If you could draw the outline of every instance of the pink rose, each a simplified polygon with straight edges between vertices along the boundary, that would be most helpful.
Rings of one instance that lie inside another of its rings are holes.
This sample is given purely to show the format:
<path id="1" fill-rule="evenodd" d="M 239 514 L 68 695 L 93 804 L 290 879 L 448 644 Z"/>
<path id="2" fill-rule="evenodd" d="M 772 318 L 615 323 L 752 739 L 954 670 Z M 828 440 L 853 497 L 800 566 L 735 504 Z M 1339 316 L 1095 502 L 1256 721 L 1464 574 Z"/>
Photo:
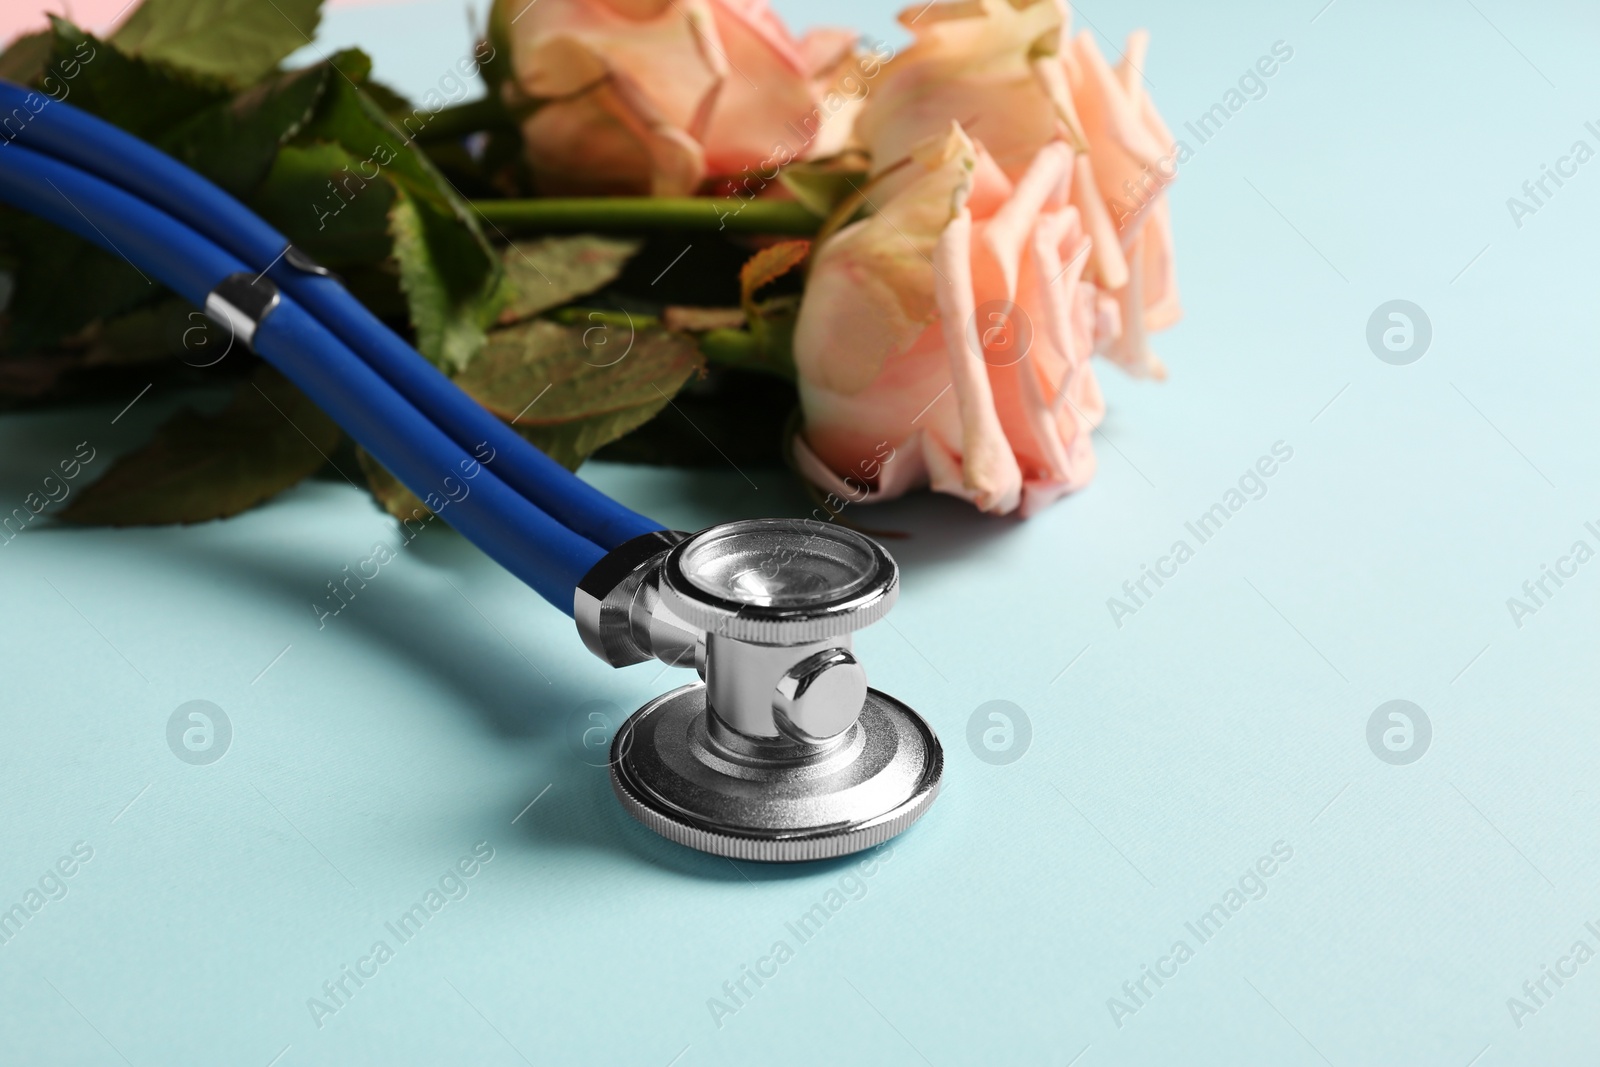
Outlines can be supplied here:
<path id="1" fill-rule="evenodd" d="M 1178 307 L 1165 188 L 1175 175 L 1174 144 L 1139 82 L 1147 37 L 1133 34 L 1123 63 L 1109 68 L 1088 36 L 1066 37 L 1066 6 L 1056 0 L 967 0 L 908 9 L 900 18 L 916 32 L 916 42 L 886 65 L 855 124 L 856 135 L 871 152 L 876 176 L 867 196 L 874 213 L 826 240 L 816 252 L 794 339 L 806 427 L 795 451 L 806 475 L 844 500 L 883 500 L 922 484 L 966 498 L 987 512 L 1027 514 L 1088 482 L 1095 467 L 1089 436 L 1105 410 L 1087 358 L 1101 353 L 1135 375 L 1162 378 L 1166 370 L 1148 346 L 1148 335 L 1177 321 Z"/>
<path id="2" fill-rule="evenodd" d="M 497 0 L 492 20 L 497 37 L 509 42 L 514 82 L 506 87 L 510 103 L 537 105 L 522 126 L 526 155 L 542 191 L 550 195 L 597 194 L 690 195 L 709 177 L 732 175 L 801 159 L 830 116 L 818 103 L 834 76 L 853 54 L 855 35 L 823 29 L 796 41 L 763 0 L 522 0 Z"/>
<path id="3" fill-rule="evenodd" d="M 1165 378 L 1165 367 L 1147 345 L 1148 333 L 1171 327 L 1180 317 L 1173 258 L 1169 206 L 1163 191 L 1176 175 L 1176 147 L 1140 80 L 1149 36 L 1140 30 L 1129 37 L 1123 60 L 1115 70 L 1109 67 L 1086 32 L 1073 40 L 1064 57 L 1072 101 L 1082 126 L 1090 172 L 1117 232 L 1114 239 L 1107 235 L 1105 245 L 1112 254 L 1119 250 L 1126 265 L 1125 284 L 1113 284 L 1114 278 L 1101 278 L 1118 302 L 1124 326 L 1105 354 L 1135 376 Z"/>
<path id="4" fill-rule="evenodd" d="M 1095 466 L 1088 436 L 1103 415 L 1104 404 L 1088 363 L 1099 330 L 1111 330 L 1116 308 L 1081 280 L 1090 244 L 1070 199 L 1074 152 L 1061 140 L 1045 145 L 1015 182 L 953 122 L 945 134 L 917 146 L 896 191 L 876 213 L 840 231 L 816 253 L 794 337 L 806 431 L 794 446 L 804 474 L 845 501 L 884 499 L 921 484 L 964 497 L 986 512 L 1028 514 L 1089 481 Z"/>

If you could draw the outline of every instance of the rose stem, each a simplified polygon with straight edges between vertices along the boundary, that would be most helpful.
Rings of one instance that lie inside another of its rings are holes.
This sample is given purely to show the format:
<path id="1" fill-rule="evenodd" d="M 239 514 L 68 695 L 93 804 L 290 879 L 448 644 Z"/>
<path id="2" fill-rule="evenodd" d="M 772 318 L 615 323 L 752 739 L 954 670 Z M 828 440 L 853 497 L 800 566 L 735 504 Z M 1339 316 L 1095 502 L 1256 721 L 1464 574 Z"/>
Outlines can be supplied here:
<path id="1" fill-rule="evenodd" d="M 481 131 L 516 130 L 514 118 L 498 100 L 491 96 L 487 96 L 448 107 L 430 113 L 425 108 L 397 113 L 389 117 L 397 123 L 406 122 L 416 130 L 415 137 L 418 142 L 429 143 L 459 139 Z"/>
<path id="2" fill-rule="evenodd" d="M 700 336 L 699 344 L 702 354 L 711 362 L 727 366 L 770 374 L 793 382 L 796 375 L 792 358 L 771 352 L 749 330 L 724 328 L 709 331 Z"/>

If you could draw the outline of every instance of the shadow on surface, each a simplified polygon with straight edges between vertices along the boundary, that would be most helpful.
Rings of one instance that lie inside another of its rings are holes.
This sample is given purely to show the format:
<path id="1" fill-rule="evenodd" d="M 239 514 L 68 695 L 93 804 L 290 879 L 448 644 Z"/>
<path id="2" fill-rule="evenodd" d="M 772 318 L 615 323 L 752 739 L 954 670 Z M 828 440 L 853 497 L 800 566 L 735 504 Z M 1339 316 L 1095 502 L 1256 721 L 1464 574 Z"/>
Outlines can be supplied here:
<path id="1" fill-rule="evenodd" d="M 372 646 L 381 655 L 404 663 L 406 672 L 427 675 L 451 692 L 493 732 L 505 738 L 555 739 L 561 732 L 564 712 L 593 695 L 574 674 L 560 669 L 560 656 L 523 658 L 527 653 L 511 646 L 506 622 L 489 623 L 470 602 L 461 602 L 471 572 L 486 565 L 477 551 L 452 531 L 424 531 L 391 566 L 418 565 L 458 587 L 416 581 L 383 581 L 383 572 L 327 625 Z M 308 633 L 316 633 L 310 605 L 314 592 L 326 592 L 325 582 L 343 575 L 322 560 L 293 556 L 293 546 L 277 541 L 274 552 L 219 543 L 213 538 L 150 536 L 157 531 L 129 531 L 119 539 L 119 549 L 137 567 L 141 558 L 165 569 L 180 569 L 197 582 L 214 582 L 244 590 L 251 599 L 275 602 L 307 615 Z M 51 525 L 26 536 L 68 540 L 87 532 L 73 527 Z M 442 618 L 465 621 L 466 625 L 428 625 Z M 350 555 L 352 564 L 365 556 L 365 548 Z M 586 654 L 575 642 L 573 656 Z M 441 608 L 454 600 L 446 615 Z"/>

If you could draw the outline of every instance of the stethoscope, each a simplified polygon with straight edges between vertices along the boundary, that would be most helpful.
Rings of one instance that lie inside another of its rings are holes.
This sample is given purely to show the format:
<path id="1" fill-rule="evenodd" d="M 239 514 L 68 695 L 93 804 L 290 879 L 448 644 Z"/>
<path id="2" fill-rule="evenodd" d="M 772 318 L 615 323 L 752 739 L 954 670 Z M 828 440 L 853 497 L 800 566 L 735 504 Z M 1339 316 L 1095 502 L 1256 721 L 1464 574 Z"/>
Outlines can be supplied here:
<path id="1" fill-rule="evenodd" d="M 363 307 L 341 283 L 227 193 L 170 157 L 89 113 L 19 86 L 0 81 L 0 198 L 126 259 L 196 305 L 286 376 L 419 497 L 451 501 L 441 516 L 492 558 L 574 619 L 585 646 L 616 668 L 653 659 L 696 668 L 702 679 L 646 702 L 613 736 L 609 762 L 613 791 L 627 812 L 653 831 L 690 848 L 737 859 L 800 861 L 846 855 L 884 842 L 917 821 L 938 794 L 943 752 L 931 727 L 906 705 L 872 688 L 852 650 L 852 633 L 886 615 L 899 594 L 898 568 L 880 544 L 851 530 L 815 520 L 761 519 L 720 524 L 694 534 L 671 531 L 614 501 L 547 457 L 473 400 Z"/>

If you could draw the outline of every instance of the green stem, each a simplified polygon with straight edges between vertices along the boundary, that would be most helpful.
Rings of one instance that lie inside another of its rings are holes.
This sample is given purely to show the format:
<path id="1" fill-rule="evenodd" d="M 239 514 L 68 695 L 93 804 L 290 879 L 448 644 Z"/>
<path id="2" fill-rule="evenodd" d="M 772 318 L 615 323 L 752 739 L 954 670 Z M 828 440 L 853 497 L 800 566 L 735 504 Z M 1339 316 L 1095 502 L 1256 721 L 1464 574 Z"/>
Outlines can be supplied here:
<path id="1" fill-rule="evenodd" d="M 768 374 L 793 382 L 796 375 L 792 360 L 775 353 L 749 330 L 715 329 L 701 335 L 699 341 L 700 350 L 708 361 L 730 367 Z"/>
<path id="2" fill-rule="evenodd" d="M 417 139 L 423 142 L 433 142 L 458 139 L 477 132 L 515 128 L 513 118 L 494 96 L 485 97 L 444 108 L 427 116 L 427 122 L 418 130 Z M 404 117 L 411 118 L 410 112 Z"/>
<path id="3" fill-rule="evenodd" d="M 736 197 L 710 198 L 605 197 L 601 198 L 556 198 L 485 200 L 472 201 L 472 206 L 489 222 L 499 227 L 516 230 L 630 232 L 645 230 L 705 231 L 804 236 L 816 233 L 824 220 L 793 201 L 743 201 Z"/>
<path id="4" fill-rule="evenodd" d="M 550 312 L 549 318 L 564 325 L 603 326 L 634 329 L 641 328 L 654 328 L 660 324 L 660 320 L 654 316 L 580 307 L 569 307 Z"/>

